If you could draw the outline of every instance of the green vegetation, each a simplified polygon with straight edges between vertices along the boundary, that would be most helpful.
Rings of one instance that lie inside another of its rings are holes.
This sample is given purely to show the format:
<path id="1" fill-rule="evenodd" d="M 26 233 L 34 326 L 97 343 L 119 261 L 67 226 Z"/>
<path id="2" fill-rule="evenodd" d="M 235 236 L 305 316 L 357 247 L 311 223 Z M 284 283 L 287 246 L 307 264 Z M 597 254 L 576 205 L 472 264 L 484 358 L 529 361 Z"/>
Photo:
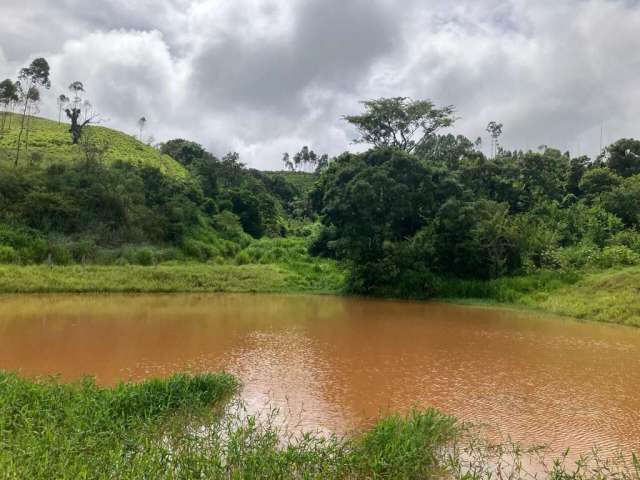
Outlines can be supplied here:
<path id="1" fill-rule="evenodd" d="M 66 266 L 30 265 L 26 266 L 0 265 L 0 293 L 89 292 L 205 292 L 320 293 L 325 294 L 342 292 L 344 282 L 344 275 L 334 262 L 321 259 L 309 258 L 299 241 L 289 239 L 277 241 L 260 240 L 239 252 L 234 263 L 217 264 L 213 263 L 178 262 L 166 263 L 154 266 L 130 265 L 70 265 Z M 295 242 L 303 253 L 292 260 L 280 244 L 294 250 L 291 246 Z"/>
<path id="2" fill-rule="evenodd" d="M 167 175 L 182 178 L 186 177 L 186 170 L 169 156 L 162 154 L 152 146 L 146 145 L 130 135 L 101 126 L 89 126 L 86 131 L 92 142 L 109 146 L 102 159 L 106 163 L 126 162 L 137 167 L 155 167 Z M 80 145 L 72 145 L 69 135 L 69 125 L 38 117 L 29 117 L 29 143 L 27 151 L 23 152 L 26 164 L 33 167 L 41 167 L 53 164 L 69 164 L 85 157 L 85 153 Z M 0 163 L 13 163 L 19 130 L 13 126 L 11 129 L 5 128 L 4 134 L 0 136 Z M 17 114 L 8 113 L 6 123 L 18 126 L 20 118 Z"/>
<path id="3" fill-rule="evenodd" d="M 407 298 L 478 298 L 529 305 L 586 318 L 632 324 L 639 323 L 634 295 L 637 278 L 623 269 L 640 265 L 640 141 L 624 138 L 605 148 L 594 160 L 546 147 L 533 151 L 505 150 L 499 142 L 503 124 L 490 121 L 491 156 L 483 154 L 480 142 L 439 131 L 455 124 L 454 106 L 439 107 L 429 101 L 399 97 L 365 101 L 363 113 L 344 117 L 361 135 L 355 141 L 373 146 L 366 153 L 345 153 L 333 159 L 306 146 L 291 156 L 284 154 L 285 172 L 263 172 L 246 167 L 233 151 L 219 158 L 197 143 L 177 138 L 153 147 L 124 134 L 97 126 L 80 81 L 70 84 L 71 99 L 62 93 L 58 99 L 60 119 L 64 111 L 71 125 L 33 117 L 40 99 L 38 89 L 49 87 L 49 64 L 41 57 L 20 71 L 20 84 L 8 79 L 0 83 L 0 104 L 5 105 L 0 132 L 0 264 L 4 264 L 0 287 L 5 292 L 50 291 L 286 291 L 335 292 Z M 601 270 L 603 278 L 619 278 L 590 298 L 590 286 Z M 138 119 L 140 139 L 147 120 Z"/>
<path id="4" fill-rule="evenodd" d="M 640 269 L 636 267 L 603 270 L 602 271 L 580 272 L 543 271 L 524 276 L 506 277 L 490 280 L 436 279 L 433 286 L 435 296 L 443 300 L 461 303 L 481 303 L 514 305 L 581 319 L 640 327 Z"/>
<path id="5" fill-rule="evenodd" d="M 67 386 L 53 380 L 29 381 L 10 373 L 0 373 L 0 471 L 3 478 L 57 479 L 124 479 L 261 478 L 412 479 L 433 478 L 454 479 L 525 478 L 525 465 L 538 468 L 538 478 L 561 479 L 592 479 L 615 478 L 623 480 L 640 478 L 640 464 L 635 457 L 603 461 L 596 458 L 584 458 L 575 465 L 567 464 L 566 458 L 542 461 L 539 448 L 529 450 L 513 444 L 495 446 L 485 442 L 466 426 L 433 409 L 411 411 L 406 416 L 394 415 L 380 419 L 371 429 L 345 437 L 323 436 L 317 433 L 284 431 L 279 425 L 276 411 L 255 415 L 249 414 L 239 402 L 228 402 L 238 386 L 234 378 L 224 374 L 177 375 L 163 380 L 151 380 L 138 384 L 122 383 L 112 388 L 100 388 L 90 378 Z"/>

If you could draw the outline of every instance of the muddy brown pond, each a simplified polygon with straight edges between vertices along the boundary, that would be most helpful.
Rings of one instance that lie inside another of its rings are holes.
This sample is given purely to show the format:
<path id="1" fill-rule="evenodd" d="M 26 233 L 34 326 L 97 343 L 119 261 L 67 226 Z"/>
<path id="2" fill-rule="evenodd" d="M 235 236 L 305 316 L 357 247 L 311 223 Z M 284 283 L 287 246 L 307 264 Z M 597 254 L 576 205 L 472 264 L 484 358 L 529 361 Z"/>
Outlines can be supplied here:
<path id="1" fill-rule="evenodd" d="M 575 451 L 588 451 L 594 444 L 607 451 L 618 447 L 636 451 L 640 449 L 640 330 L 574 321 L 500 309 L 335 297 L 214 294 L 210 295 L 0 296 L 0 369 L 15 370 L 29 376 L 56 374 L 66 381 L 92 374 L 102 384 L 167 375 L 173 372 L 228 371 L 238 376 L 244 384 L 242 395 L 251 409 L 260 410 L 268 405 L 278 407 L 306 429 L 346 432 L 370 425 L 380 413 L 433 405 L 462 419 L 488 424 L 526 443 L 550 443 L 554 449 L 570 447 Z"/>

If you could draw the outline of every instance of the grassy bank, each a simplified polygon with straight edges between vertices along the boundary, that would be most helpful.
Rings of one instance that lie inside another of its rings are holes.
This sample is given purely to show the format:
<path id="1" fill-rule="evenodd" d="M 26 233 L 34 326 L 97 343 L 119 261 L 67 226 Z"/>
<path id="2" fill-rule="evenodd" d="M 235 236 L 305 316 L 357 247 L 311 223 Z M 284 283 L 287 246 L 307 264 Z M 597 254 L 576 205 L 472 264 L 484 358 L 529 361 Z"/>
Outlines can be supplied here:
<path id="1" fill-rule="evenodd" d="M 407 417 L 394 416 L 383 420 L 370 431 L 349 439 L 325 438 L 309 434 L 281 441 L 280 433 L 267 415 L 261 420 L 245 415 L 241 408 L 222 408 L 238 385 L 233 378 L 225 374 L 188 376 L 180 375 L 164 380 L 153 380 L 138 384 L 122 384 L 111 389 L 99 388 L 90 380 L 65 386 L 52 381 L 32 382 L 7 373 L 0 373 L 0 474 L 3 478 L 58 479 L 99 478 L 212 478 L 426 478 L 443 470 L 441 449 L 454 438 L 456 426 L 455 420 L 434 410 L 414 412 Z"/>
<path id="2" fill-rule="evenodd" d="M 51 266 L 45 265 L 0 265 L 0 293 L 83 293 L 132 292 L 136 293 L 207 292 L 303 293 L 338 294 L 344 292 L 345 273 L 331 260 L 301 258 L 294 261 L 271 263 L 272 247 L 261 251 L 259 242 L 244 251 L 243 261 L 252 262 L 244 265 L 201 263 L 167 263 L 154 266 L 126 265 Z M 434 287 L 435 297 L 451 302 L 514 305 L 582 319 L 640 327 L 640 267 L 631 267 L 622 269 L 577 273 L 543 272 L 521 277 L 508 277 L 487 281 L 441 279 Z"/>
<path id="3" fill-rule="evenodd" d="M 567 465 L 563 459 L 540 459 L 540 449 L 527 450 L 512 444 L 490 445 L 471 433 L 469 428 L 437 410 L 410 411 L 406 416 L 394 415 L 380 419 L 371 429 L 344 437 L 326 436 L 302 432 L 286 432 L 276 425 L 275 411 L 256 416 L 248 415 L 239 402 L 228 402 L 238 386 L 235 379 L 225 374 L 178 375 L 162 380 L 152 380 L 137 384 L 123 384 L 107 389 L 98 387 L 89 379 L 65 386 L 54 381 L 29 381 L 10 373 L 0 372 L 0 477 L 10 479 L 147 479 L 241 479 L 245 478 L 312 479 L 328 478 L 343 479 L 505 479 L 530 478 L 522 467 L 534 459 L 538 478 L 560 479 L 640 479 L 640 465 L 634 457 L 603 461 L 592 458 L 578 465 Z"/>
<path id="4" fill-rule="evenodd" d="M 92 293 L 109 292 L 248 292 L 273 293 L 338 293 L 342 287 L 342 274 L 335 266 L 328 263 L 321 262 L 309 266 L 278 264 L 246 265 L 190 263 L 143 266 L 136 265 L 120 266 L 79 265 L 61 266 L 34 265 L 28 266 L 0 265 L 0 293 L 34 293 L 57 292 Z"/>
<path id="5" fill-rule="evenodd" d="M 632 267 L 594 272 L 577 272 L 563 273 L 551 271 L 538 273 L 521 277 L 507 277 L 489 281 L 444 280 L 437 287 L 437 296 L 445 300 L 469 303 L 492 303 L 522 306 L 561 315 L 569 316 L 581 319 L 640 327 L 640 267 Z"/>

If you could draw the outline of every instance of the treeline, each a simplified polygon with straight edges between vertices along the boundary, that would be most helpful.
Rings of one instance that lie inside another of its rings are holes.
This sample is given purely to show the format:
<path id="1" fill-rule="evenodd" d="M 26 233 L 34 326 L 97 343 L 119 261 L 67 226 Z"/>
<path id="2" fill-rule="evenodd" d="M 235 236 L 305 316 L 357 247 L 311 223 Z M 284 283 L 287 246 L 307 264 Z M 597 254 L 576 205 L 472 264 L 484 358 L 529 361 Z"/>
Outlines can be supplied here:
<path id="1" fill-rule="evenodd" d="M 167 260 L 196 259 L 202 261 L 232 259 L 255 238 L 310 234 L 309 253 L 336 259 L 349 268 L 349 289 L 354 292 L 406 296 L 426 296 L 437 293 L 438 281 L 454 279 L 486 279 L 545 270 L 570 271 L 587 267 L 602 268 L 640 263 L 640 141 L 624 138 L 605 148 L 597 158 L 577 157 L 546 147 L 526 152 L 506 149 L 499 143 L 504 125 L 493 121 L 486 127 L 491 140 L 490 155 L 483 153 L 482 141 L 440 132 L 456 123 L 454 106 L 437 107 L 433 102 L 399 97 L 367 101 L 361 114 L 343 117 L 360 132 L 356 141 L 373 146 L 364 153 L 344 153 L 333 160 L 306 147 L 282 158 L 287 172 L 261 172 L 244 166 L 235 152 L 218 158 L 195 142 L 176 138 L 158 146 L 158 158 L 168 155 L 181 165 L 181 175 L 170 175 L 152 164 L 134 166 L 130 161 L 104 160 L 110 145 L 92 136 L 91 112 L 80 110 L 83 84 L 75 81 L 70 87 L 73 98 L 58 98 L 59 116 L 65 108 L 70 131 L 67 139 L 51 138 L 52 143 L 68 142 L 76 161 L 54 161 L 44 165 L 17 161 L 22 142 L 19 135 L 11 160 L 0 162 L 0 262 L 33 262 L 155 263 Z M 21 105 L 20 129 L 36 99 L 17 93 L 50 86 L 48 64 L 39 58 L 20 72 L 21 83 L 1 82 L 0 101 L 4 106 L 2 133 L 7 130 L 15 105 Z M 126 154 L 135 156 L 137 143 Z M 141 138 L 144 122 L 139 122 Z"/>
<path id="2" fill-rule="evenodd" d="M 526 274 L 539 269 L 575 269 L 587 266 L 604 267 L 640 263 L 640 140 L 623 139 L 606 148 L 595 161 L 585 157 L 574 158 L 553 148 L 525 152 L 504 150 L 497 141 L 503 126 L 494 122 L 489 125 L 495 157 L 489 158 L 480 151 L 480 144 L 461 136 L 438 134 L 439 129 L 455 121 L 453 107 L 437 108 L 432 103 L 396 98 L 366 102 L 364 115 L 347 117 L 361 132 L 360 141 L 374 144 L 375 148 L 361 154 L 345 153 L 330 164 L 311 193 L 312 204 L 321 219 L 323 227 L 310 247 L 314 254 L 334 257 L 350 264 L 350 289 L 356 292 L 408 296 L 428 296 L 442 277 L 486 279 L 515 274 Z"/>

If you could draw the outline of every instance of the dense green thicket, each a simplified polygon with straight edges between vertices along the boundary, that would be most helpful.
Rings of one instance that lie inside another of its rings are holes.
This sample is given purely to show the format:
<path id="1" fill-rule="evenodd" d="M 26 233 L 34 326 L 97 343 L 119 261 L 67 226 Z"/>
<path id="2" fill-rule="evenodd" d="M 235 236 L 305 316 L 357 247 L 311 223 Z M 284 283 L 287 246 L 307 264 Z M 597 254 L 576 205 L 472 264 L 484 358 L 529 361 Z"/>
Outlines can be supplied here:
<path id="1" fill-rule="evenodd" d="M 346 153 L 336 159 L 321 176 L 310 195 L 314 209 L 321 217 L 323 225 L 311 247 L 312 254 L 330 256 L 346 261 L 351 266 L 350 287 L 355 292 L 405 296 L 436 296 L 443 278 L 487 279 L 548 269 L 564 271 L 593 267 L 598 268 L 640 264 L 640 155 L 640 141 L 622 140 L 611 145 L 595 162 L 583 157 L 575 158 L 548 147 L 539 152 L 500 151 L 495 158 L 488 158 L 463 136 L 435 136 L 426 139 L 413 153 L 399 148 L 379 147 L 360 154 Z"/>
<path id="2" fill-rule="evenodd" d="M 97 153 L 90 148 L 95 140 L 94 127 L 86 127 L 85 135 L 92 135 L 88 145 L 69 146 L 69 157 L 47 157 L 47 161 L 14 165 L 10 158 L 0 159 L 0 263 L 46 263 L 58 264 L 81 263 L 148 265 L 170 260 L 231 261 L 255 238 L 283 236 L 296 228 L 292 217 L 303 215 L 302 191 L 287 180 L 287 174 L 272 176 L 244 167 L 234 153 L 219 160 L 194 143 L 178 140 L 165 143 L 155 157 L 174 164 L 169 170 L 163 162 L 155 162 L 149 154 L 146 163 L 131 162 L 127 153 L 106 158 L 108 148 Z M 58 125 L 44 120 L 33 129 L 49 129 L 60 135 Z M 131 145 L 143 145 L 130 138 Z M 72 140 L 64 138 L 62 144 Z"/>

